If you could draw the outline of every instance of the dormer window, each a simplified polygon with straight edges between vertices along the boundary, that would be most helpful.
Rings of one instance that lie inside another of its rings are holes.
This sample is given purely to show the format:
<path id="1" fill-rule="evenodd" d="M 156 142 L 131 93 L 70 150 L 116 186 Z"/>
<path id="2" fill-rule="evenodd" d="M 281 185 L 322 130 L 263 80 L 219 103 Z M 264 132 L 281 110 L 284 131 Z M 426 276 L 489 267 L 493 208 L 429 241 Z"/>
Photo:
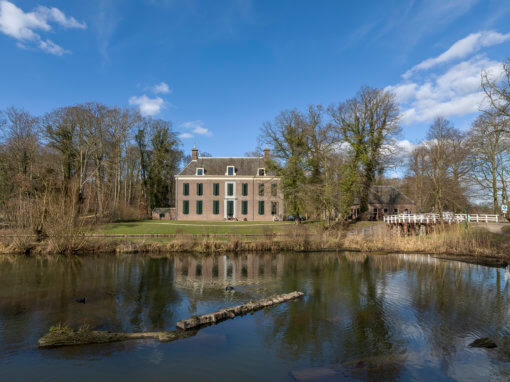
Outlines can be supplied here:
<path id="1" fill-rule="evenodd" d="M 227 170 L 226 175 L 229 176 L 234 176 L 235 174 L 235 166 L 227 166 Z"/>
<path id="2" fill-rule="evenodd" d="M 265 168 L 259 168 L 258 171 L 258 176 L 265 176 Z"/>
<path id="3" fill-rule="evenodd" d="M 204 174 L 204 168 L 197 168 L 196 171 L 196 175 L 199 176 L 203 176 Z"/>

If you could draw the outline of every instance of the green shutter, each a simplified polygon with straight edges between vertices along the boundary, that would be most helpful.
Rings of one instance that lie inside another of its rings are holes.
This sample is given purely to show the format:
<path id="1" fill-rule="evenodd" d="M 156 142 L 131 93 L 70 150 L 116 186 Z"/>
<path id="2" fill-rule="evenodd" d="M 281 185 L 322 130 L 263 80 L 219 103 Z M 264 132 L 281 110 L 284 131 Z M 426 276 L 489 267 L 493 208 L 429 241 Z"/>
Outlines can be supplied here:
<path id="1" fill-rule="evenodd" d="M 189 195 L 189 183 L 183 183 L 183 195 L 187 195 L 185 196 Z"/>
<path id="2" fill-rule="evenodd" d="M 214 183 L 213 186 L 213 195 L 218 196 L 219 194 L 219 183 Z"/>
<path id="3" fill-rule="evenodd" d="M 229 196 L 233 196 L 234 192 L 234 187 L 233 183 L 228 183 L 227 186 L 227 195 Z"/>
<path id="4" fill-rule="evenodd" d="M 214 200 L 213 203 L 213 214 L 219 214 L 219 202 L 218 200 Z"/>
<path id="5" fill-rule="evenodd" d="M 248 213 L 248 201 L 244 200 L 242 202 L 242 212 L 241 212 L 243 215 L 247 215 Z"/>
<path id="6" fill-rule="evenodd" d="M 189 202 L 188 200 L 184 200 L 183 203 L 183 214 L 189 214 Z"/>
<path id="7" fill-rule="evenodd" d="M 242 194 L 243 196 L 247 196 L 248 194 L 248 183 L 243 183 L 242 186 Z"/>
<path id="8" fill-rule="evenodd" d="M 259 201 L 258 204 L 258 211 L 259 215 L 264 215 L 264 201 Z"/>
<path id="9" fill-rule="evenodd" d="M 202 194 L 203 196 L 203 183 L 197 183 L 197 195 L 201 196 Z"/>
<path id="10" fill-rule="evenodd" d="M 196 213 L 199 215 L 201 215 L 203 211 L 203 205 L 201 200 L 197 200 L 199 201 L 196 201 Z"/>

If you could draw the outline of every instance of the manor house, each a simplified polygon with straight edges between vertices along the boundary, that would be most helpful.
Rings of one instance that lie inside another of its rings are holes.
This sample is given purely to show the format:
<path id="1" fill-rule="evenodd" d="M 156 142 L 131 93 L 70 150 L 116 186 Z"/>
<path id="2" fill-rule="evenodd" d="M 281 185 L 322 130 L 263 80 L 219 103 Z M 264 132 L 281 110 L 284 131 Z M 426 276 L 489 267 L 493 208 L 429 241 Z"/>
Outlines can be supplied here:
<path id="1" fill-rule="evenodd" d="M 280 185 L 280 179 L 268 167 L 270 156 L 270 150 L 265 148 L 263 157 L 199 157 L 197 148 L 192 148 L 192 159 L 176 177 L 176 220 L 209 220 L 270 221 L 283 218 L 283 196 Z"/>

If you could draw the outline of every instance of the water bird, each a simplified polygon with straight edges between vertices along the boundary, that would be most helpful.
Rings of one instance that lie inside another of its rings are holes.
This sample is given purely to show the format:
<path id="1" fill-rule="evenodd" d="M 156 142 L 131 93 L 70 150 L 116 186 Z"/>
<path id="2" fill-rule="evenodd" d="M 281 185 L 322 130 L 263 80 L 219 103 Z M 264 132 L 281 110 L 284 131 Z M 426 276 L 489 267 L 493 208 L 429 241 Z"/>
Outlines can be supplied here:
<path id="1" fill-rule="evenodd" d="M 227 291 L 233 291 L 234 289 L 234 287 L 232 286 L 226 286 L 225 289 Z"/>
<path id="2" fill-rule="evenodd" d="M 87 298 L 85 297 L 81 298 L 74 300 L 78 303 L 82 303 L 85 304 L 87 300 Z"/>

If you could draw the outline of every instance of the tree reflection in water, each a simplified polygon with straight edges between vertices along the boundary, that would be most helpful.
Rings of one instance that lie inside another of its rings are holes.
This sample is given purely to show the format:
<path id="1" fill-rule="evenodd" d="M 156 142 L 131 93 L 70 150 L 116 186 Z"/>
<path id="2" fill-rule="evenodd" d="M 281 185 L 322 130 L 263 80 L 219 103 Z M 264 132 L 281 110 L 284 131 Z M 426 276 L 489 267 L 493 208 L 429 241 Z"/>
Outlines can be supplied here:
<path id="1" fill-rule="evenodd" d="M 438 260 L 422 255 L 370 255 L 347 253 L 321 253 L 317 254 L 273 254 L 199 257 L 189 256 L 49 257 L 0 257 L 0 352 L 21 352 L 36 343 L 38 337 L 52 325 L 62 321 L 73 327 L 86 323 L 95 328 L 116 331 L 131 331 L 173 329 L 177 320 L 272 294 L 298 290 L 306 291 L 306 298 L 235 320 L 250 320 L 257 336 L 245 345 L 254 349 L 262 363 L 272 353 L 281 362 L 280 367 L 327 367 L 346 377 L 366 379 L 391 380 L 422 375 L 419 370 L 426 370 L 431 379 L 448 375 L 458 378 L 459 366 L 465 359 L 488 360 L 489 374 L 506 378 L 510 359 L 509 302 L 508 279 L 504 277 L 504 270 Z M 491 352 L 469 349 L 466 345 L 478 336 L 498 339 L 500 347 Z M 102 356 L 121 351 L 138 352 L 132 345 L 114 345 L 97 352 Z M 87 353 L 76 349 L 52 354 L 78 358 Z M 482 372 L 475 366 L 462 374 L 473 377 Z M 224 331 L 233 336 L 243 336 L 224 323 Z M 88 304 L 76 304 L 73 299 L 85 296 Z M 224 290 L 227 285 L 235 287 L 233 292 Z M 236 353 L 226 354 L 235 360 Z"/>

